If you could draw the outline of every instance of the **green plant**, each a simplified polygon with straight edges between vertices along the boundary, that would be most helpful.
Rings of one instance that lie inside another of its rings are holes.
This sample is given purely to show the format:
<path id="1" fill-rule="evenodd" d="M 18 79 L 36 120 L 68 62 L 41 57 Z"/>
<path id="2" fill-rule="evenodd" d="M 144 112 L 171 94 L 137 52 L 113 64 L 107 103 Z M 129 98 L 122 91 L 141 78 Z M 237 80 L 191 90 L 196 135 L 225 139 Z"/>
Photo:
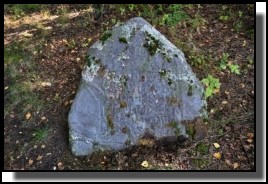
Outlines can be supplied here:
<path id="1" fill-rule="evenodd" d="M 234 29 L 236 32 L 240 32 L 243 27 L 243 23 L 240 21 L 236 22 L 234 22 L 233 27 L 234 25 Z"/>
<path id="2" fill-rule="evenodd" d="M 196 150 L 202 155 L 207 155 L 209 152 L 209 148 L 210 146 L 206 144 L 202 143 L 200 143 L 196 146 Z"/>
<path id="3" fill-rule="evenodd" d="M 221 70 L 222 69 L 226 69 L 227 64 L 228 62 L 229 54 L 227 53 L 223 53 L 220 65 Z"/>
<path id="4" fill-rule="evenodd" d="M 228 64 L 228 66 L 230 69 L 232 73 L 240 74 L 239 66 L 235 64 Z"/>
<path id="5" fill-rule="evenodd" d="M 125 12 L 125 7 L 120 7 L 119 10 L 120 10 L 120 14 L 123 15 Z"/>
<path id="6" fill-rule="evenodd" d="M 68 41 L 67 40 L 66 44 L 69 49 L 74 49 L 76 47 L 76 43 L 74 39 L 72 39 Z"/>
<path id="7" fill-rule="evenodd" d="M 220 16 L 219 19 L 225 22 L 229 20 L 229 16 Z"/>
<path id="8" fill-rule="evenodd" d="M 229 54 L 227 53 L 223 53 L 223 54 L 220 64 L 220 68 L 224 70 L 228 67 L 232 73 L 240 74 L 239 66 L 235 64 L 230 64 L 232 63 L 228 62 L 229 58 Z"/>
<path id="9" fill-rule="evenodd" d="M 240 18 L 242 17 L 243 13 L 242 11 L 239 11 L 238 14 Z"/>
<path id="10" fill-rule="evenodd" d="M 117 20 L 114 18 L 111 19 L 112 24 L 116 24 Z"/>
<path id="11" fill-rule="evenodd" d="M 195 17 L 196 18 L 190 19 L 188 21 L 191 25 L 192 28 L 195 29 L 199 28 L 200 26 L 204 26 L 207 22 L 203 17 L 198 14 L 196 14 Z"/>
<path id="12" fill-rule="evenodd" d="M 219 90 L 221 83 L 220 84 L 219 79 L 215 78 L 211 75 L 210 74 L 200 82 L 204 83 L 206 85 L 205 98 L 207 98 L 211 96 L 217 91 Z"/>
<path id="13" fill-rule="evenodd" d="M 34 140 L 37 144 L 38 143 L 46 139 L 48 135 L 49 129 L 47 128 L 43 128 L 34 133 Z"/>
<path id="14" fill-rule="evenodd" d="M 134 4 L 128 4 L 128 7 L 131 12 L 138 6 Z"/>
<path id="15" fill-rule="evenodd" d="M 251 65 L 255 62 L 254 61 L 249 55 L 247 58 L 249 64 Z"/>
<path id="16" fill-rule="evenodd" d="M 103 45 L 104 43 L 108 38 L 112 36 L 112 32 L 108 30 L 108 31 L 105 32 L 100 39 L 102 42 Z"/>
<path id="17" fill-rule="evenodd" d="M 14 13 L 17 18 L 21 18 L 20 17 L 25 15 L 26 13 L 30 13 L 36 11 L 40 11 L 38 10 L 42 9 L 42 5 L 38 4 L 13 4 L 15 5 L 11 4 L 13 5 L 9 5 L 7 9 L 12 13 Z"/>
<path id="18" fill-rule="evenodd" d="M 204 55 L 192 55 L 188 57 L 190 58 L 188 59 L 191 59 L 192 63 L 194 66 L 203 65 L 206 61 L 205 57 L 206 58 Z"/>
<path id="19" fill-rule="evenodd" d="M 182 10 L 182 5 L 178 4 L 171 4 L 173 5 L 169 5 L 168 9 L 170 13 L 165 13 L 162 17 L 160 24 L 161 25 L 167 24 L 170 25 L 175 25 L 179 23 L 180 21 L 185 20 L 189 18 L 185 11 Z"/>

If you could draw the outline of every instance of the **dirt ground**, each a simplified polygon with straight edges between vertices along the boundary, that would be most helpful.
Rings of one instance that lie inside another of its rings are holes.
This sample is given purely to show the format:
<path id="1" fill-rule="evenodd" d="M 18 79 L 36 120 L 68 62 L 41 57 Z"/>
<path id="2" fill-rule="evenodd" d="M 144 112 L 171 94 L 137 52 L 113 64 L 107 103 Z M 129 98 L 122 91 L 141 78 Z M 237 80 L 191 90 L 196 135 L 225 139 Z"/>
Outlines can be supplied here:
<path id="1" fill-rule="evenodd" d="M 11 6 L 5 6 L 4 17 L 5 71 L 4 80 L 5 90 L 4 102 L 5 106 L 4 127 L 4 170 L 11 170 L 254 170 L 255 159 L 254 154 L 254 57 L 254 5 L 183 5 L 182 10 L 189 16 L 189 20 L 182 20 L 179 24 L 171 25 L 166 23 L 159 25 L 162 15 L 157 5 L 148 5 L 151 14 L 145 14 L 146 10 L 138 7 L 132 9 L 130 6 L 106 5 L 98 7 L 89 5 L 45 5 L 41 8 L 22 12 Z M 142 16 L 151 23 L 174 44 L 185 53 L 186 59 L 200 80 L 205 79 L 209 73 L 220 80 L 221 85 L 219 90 L 208 99 L 208 119 L 206 120 L 209 127 L 207 138 L 199 141 L 193 140 L 179 140 L 173 143 L 166 143 L 152 140 L 153 143 L 134 146 L 118 152 L 99 152 L 87 157 L 74 157 L 70 152 L 68 140 L 68 124 L 67 119 L 71 104 L 80 82 L 82 69 L 86 62 L 86 55 L 89 47 L 98 39 L 104 31 L 111 28 L 118 21 L 123 22 L 135 16 Z M 223 53 L 228 53 L 227 64 L 239 66 L 239 74 L 233 72 L 228 67 L 224 69 L 220 68 L 220 64 L 223 59 Z M 141 165 L 146 161 L 148 166 Z M 164 9 L 170 5 L 162 5 Z M 160 21 L 155 23 L 155 17 Z"/>

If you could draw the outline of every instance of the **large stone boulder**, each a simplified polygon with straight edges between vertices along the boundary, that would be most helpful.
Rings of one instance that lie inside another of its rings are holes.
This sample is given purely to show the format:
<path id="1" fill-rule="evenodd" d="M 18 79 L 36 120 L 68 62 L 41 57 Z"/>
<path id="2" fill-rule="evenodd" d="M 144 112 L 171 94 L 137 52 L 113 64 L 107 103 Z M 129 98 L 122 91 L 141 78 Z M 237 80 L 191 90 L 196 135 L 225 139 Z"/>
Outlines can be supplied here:
<path id="1" fill-rule="evenodd" d="M 72 153 L 77 156 L 89 155 L 96 150 L 119 150 L 138 143 L 138 141 L 148 135 L 157 139 L 168 137 L 177 137 L 181 135 L 187 136 L 186 130 L 184 122 L 193 120 L 206 114 L 206 102 L 204 99 L 204 90 L 201 84 L 185 60 L 184 54 L 146 21 L 139 17 L 133 18 L 124 24 L 114 26 L 113 30 L 105 33 L 100 40 L 93 44 L 89 50 L 88 62 L 82 73 L 82 80 L 69 114 L 69 139 Z"/>

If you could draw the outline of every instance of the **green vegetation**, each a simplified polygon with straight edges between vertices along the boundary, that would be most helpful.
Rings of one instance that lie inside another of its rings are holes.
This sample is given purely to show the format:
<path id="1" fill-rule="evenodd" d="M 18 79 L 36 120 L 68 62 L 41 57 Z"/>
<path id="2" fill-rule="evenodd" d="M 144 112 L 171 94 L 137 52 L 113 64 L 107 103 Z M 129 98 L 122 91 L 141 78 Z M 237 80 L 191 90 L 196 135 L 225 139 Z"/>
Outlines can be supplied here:
<path id="1" fill-rule="evenodd" d="M 226 69 L 227 63 L 228 65 L 229 54 L 227 53 L 223 53 L 222 58 L 220 64 L 220 68 L 222 69 Z"/>
<path id="2" fill-rule="evenodd" d="M 196 150 L 202 155 L 206 155 L 210 153 L 209 152 L 210 145 L 204 144 L 205 143 L 200 143 L 196 146 Z"/>
<path id="3" fill-rule="evenodd" d="M 205 64 L 206 60 L 205 57 L 206 59 L 205 55 L 192 55 L 188 57 L 190 58 L 189 59 L 193 62 L 192 63 L 193 66 L 197 66 Z"/>
<path id="4" fill-rule="evenodd" d="M 220 16 L 219 19 L 223 21 L 228 21 L 229 20 L 229 16 Z"/>
<path id="5" fill-rule="evenodd" d="M 119 40 L 119 42 L 127 44 L 128 43 L 126 38 L 124 37 L 120 37 Z"/>
<path id="6" fill-rule="evenodd" d="M 215 93 L 215 91 L 216 91 L 220 88 L 221 82 L 220 84 L 219 79 L 213 77 L 212 75 L 208 74 L 209 75 L 200 82 L 204 83 L 206 85 L 205 98 L 207 98 L 211 96 L 213 96 L 211 95 Z"/>
<path id="7" fill-rule="evenodd" d="M 176 136 L 179 136 L 180 134 L 180 129 L 178 123 L 179 122 L 173 121 L 170 122 L 169 123 L 168 121 L 167 126 L 174 129 L 174 132 Z"/>
<path id="8" fill-rule="evenodd" d="M 158 40 L 147 32 L 145 32 L 146 34 L 146 43 L 144 45 L 145 49 L 146 47 L 148 51 L 151 56 L 152 56 L 156 53 L 157 49 L 161 47 L 162 45 L 159 40 Z"/>
<path id="9" fill-rule="evenodd" d="M 229 54 L 227 53 L 223 53 L 223 54 L 220 64 L 220 68 L 224 70 L 227 68 L 227 65 L 232 73 L 240 74 L 239 66 L 235 64 L 230 64 L 232 63 L 228 62 L 229 58 Z"/>
<path id="10" fill-rule="evenodd" d="M 239 66 L 235 64 L 228 64 L 228 66 L 231 72 L 233 73 L 240 74 Z"/>
<path id="11" fill-rule="evenodd" d="M 164 25 L 165 24 L 173 26 L 184 20 L 188 19 L 190 17 L 185 13 L 186 12 L 182 10 L 183 6 L 184 5 L 176 4 L 172 4 L 166 9 L 168 9 L 170 13 L 168 13 L 164 14 L 160 23 L 160 25 Z"/>
<path id="12" fill-rule="evenodd" d="M 106 31 L 102 36 L 100 39 L 102 42 L 102 44 L 104 44 L 106 40 L 112 36 L 112 32 L 110 31 Z"/>
<path id="13" fill-rule="evenodd" d="M 8 9 L 10 13 L 12 13 L 17 17 L 15 18 L 20 18 L 22 16 L 27 15 L 25 14 L 30 13 L 38 11 L 42 9 L 43 5 L 37 4 L 5 4 L 5 9 Z"/>
<path id="14" fill-rule="evenodd" d="M 194 140 L 196 131 L 194 127 L 194 124 L 193 123 L 190 123 L 186 124 L 186 133 L 190 136 L 192 140 Z"/>
<path id="15" fill-rule="evenodd" d="M 49 130 L 48 128 L 43 128 L 39 130 L 33 134 L 34 136 L 34 141 L 35 143 L 39 143 L 43 141 L 47 138 Z"/>

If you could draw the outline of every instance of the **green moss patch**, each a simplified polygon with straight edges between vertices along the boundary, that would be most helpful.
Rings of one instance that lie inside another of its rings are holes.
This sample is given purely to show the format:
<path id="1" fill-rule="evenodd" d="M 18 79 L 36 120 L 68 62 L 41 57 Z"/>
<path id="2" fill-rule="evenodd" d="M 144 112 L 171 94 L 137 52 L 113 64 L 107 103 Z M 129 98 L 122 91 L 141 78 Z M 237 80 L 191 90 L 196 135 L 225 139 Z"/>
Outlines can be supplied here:
<path id="1" fill-rule="evenodd" d="M 151 56 L 152 56 L 156 53 L 157 49 L 162 47 L 162 45 L 160 41 L 151 35 L 147 32 L 145 32 L 146 38 L 145 37 L 146 41 L 147 42 L 143 45 L 146 49 L 147 48 L 148 51 Z"/>
<path id="2" fill-rule="evenodd" d="M 174 132 L 176 136 L 179 136 L 180 134 L 180 129 L 177 122 L 175 121 L 170 121 L 172 122 L 168 122 L 167 125 L 168 127 L 174 129 Z"/>
<path id="3" fill-rule="evenodd" d="M 121 101 L 120 104 L 120 108 L 126 108 L 127 107 L 127 103 L 125 101 Z"/>
<path id="4" fill-rule="evenodd" d="M 124 37 L 120 37 L 119 40 L 119 42 L 127 44 L 128 43 L 126 38 Z"/>
<path id="5" fill-rule="evenodd" d="M 102 44 L 104 44 L 106 40 L 112 36 L 112 32 L 110 31 L 106 31 L 102 36 L 100 39 L 102 42 Z"/>

